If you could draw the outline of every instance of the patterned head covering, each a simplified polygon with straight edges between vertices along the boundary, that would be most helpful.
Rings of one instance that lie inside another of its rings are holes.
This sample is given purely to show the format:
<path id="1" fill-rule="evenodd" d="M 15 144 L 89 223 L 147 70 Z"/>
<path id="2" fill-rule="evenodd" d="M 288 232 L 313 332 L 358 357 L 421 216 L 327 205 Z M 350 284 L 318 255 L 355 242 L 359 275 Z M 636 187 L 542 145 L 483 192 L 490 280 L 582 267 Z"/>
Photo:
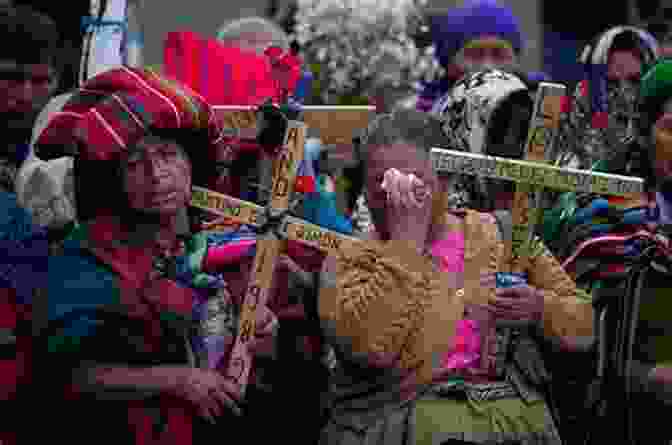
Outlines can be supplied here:
<path id="1" fill-rule="evenodd" d="M 497 70 L 487 70 L 465 76 L 441 99 L 437 102 L 432 111 L 443 123 L 443 128 L 448 141 L 448 149 L 479 153 L 485 152 L 494 113 L 504 102 L 515 94 L 528 93 L 528 88 L 521 78 L 513 74 Z M 449 205 L 453 207 L 475 206 L 477 201 L 484 200 L 486 189 L 486 182 L 479 178 L 455 175 L 451 180 L 449 198 Z"/>
<path id="2" fill-rule="evenodd" d="M 468 75 L 458 81 L 450 92 L 437 102 L 432 112 L 443 121 L 444 132 L 448 138 L 451 149 L 480 153 L 484 152 L 492 116 L 494 112 L 506 99 L 510 98 L 512 94 L 529 90 L 526 85 L 517 75 L 497 70 L 488 70 Z"/>
<path id="3" fill-rule="evenodd" d="M 121 67 L 100 74 L 88 80 L 65 104 L 60 112 L 56 112 L 35 143 L 35 155 L 43 160 L 67 156 L 75 157 L 74 167 L 76 212 L 79 220 L 94 218 L 106 212 L 120 212 L 127 208 L 119 177 L 119 162 L 125 159 L 130 148 L 146 135 L 152 133 L 176 140 L 188 154 L 195 183 L 203 184 L 216 173 L 215 159 L 225 160 L 234 158 L 233 149 L 228 146 L 210 105 L 199 95 L 183 85 L 145 69 Z M 107 187 L 98 186 L 105 183 L 114 184 Z"/>
<path id="4" fill-rule="evenodd" d="M 196 93 L 170 79 L 160 76 L 151 70 L 125 67 L 104 72 L 90 79 L 71 97 L 61 110 L 55 114 L 36 142 L 36 155 L 42 158 L 51 158 L 70 155 L 86 160 L 113 161 L 123 159 L 129 148 L 145 135 L 157 130 L 183 130 L 188 133 L 203 135 L 208 139 L 210 147 L 200 148 L 214 154 L 223 138 L 212 109 L 204 99 Z M 191 147 L 184 147 L 188 152 Z"/>
<path id="5" fill-rule="evenodd" d="M 589 91 L 590 97 L 590 106 L 592 113 L 592 124 L 594 128 L 607 128 L 607 114 L 609 110 L 610 94 L 607 83 L 608 59 L 617 38 L 628 33 L 632 34 L 637 42 L 636 47 L 642 55 L 644 68 L 651 65 L 657 58 L 659 48 L 656 39 L 646 31 L 635 27 L 625 26 L 618 26 L 610 29 L 601 34 L 590 44 L 586 45 L 579 58 L 579 63 L 583 64 L 586 76 L 584 82 Z"/>

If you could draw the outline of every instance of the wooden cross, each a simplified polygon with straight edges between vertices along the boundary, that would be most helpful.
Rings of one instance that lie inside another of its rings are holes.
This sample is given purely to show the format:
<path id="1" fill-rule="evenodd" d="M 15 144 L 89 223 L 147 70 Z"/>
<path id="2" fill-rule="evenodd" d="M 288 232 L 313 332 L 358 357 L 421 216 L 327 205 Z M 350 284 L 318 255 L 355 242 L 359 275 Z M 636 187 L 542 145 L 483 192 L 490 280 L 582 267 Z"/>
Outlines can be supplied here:
<path id="1" fill-rule="evenodd" d="M 529 263 L 538 247 L 534 231 L 543 214 L 542 189 L 577 191 L 581 190 L 609 194 L 626 195 L 639 192 L 643 189 L 643 179 L 620 177 L 576 170 L 551 167 L 546 159 L 553 151 L 553 146 L 557 137 L 566 89 L 564 85 L 552 83 L 540 83 L 533 109 L 524 154 L 524 159 L 520 161 L 437 149 L 432 150 L 434 166 L 438 173 L 471 173 L 480 176 L 511 180 L 516 183 L 512 210 L 512 229 L 511 240 L 505 243 L 504 266 L 499 272 L 525 273 L 528 269 Z M 470 299 L 483 322 L 480 371 L 487 373 L 491 372 L 490 351 L 492 346 L 488 340 L 494 337 L 496 327 L 488 311 L 483 309 L 488 301 L 475 301 Z"/>
<path id="2" fill-rule="evenodd" d="M 311 124 L 319 129 L 323 144 L 351 144 L 355 131 L 366 127 L 375 110 L 373 107 L 302 107 L 303 122 L 289 121 L 282 150 L 274 161 L 270 202 L 267 208 L 204 189 L 195 187 L 192 196 L 192 205 L 228 218 L 236 222 L 261 227 L 268 216 L 267 210 L 280 214 L 288 210 L 298 169 L 303 158 L 307 126 Z M 226 374 L 240 383 L 243 394 L 247 386 L 252 362 L 252 358 L 248 351 L 249 342 L 254 339 L 256 327 L 256 312 L 258 307 L 266 305 L 273 282 L 274 268 L 283 247 L 277 232 L 268 229 L 257 242 L 257 249 L 242 307 L 239 324 L 239 334 L 235 341 Z M 292 217 L 283 217 L 280 226 L 281 234 L 291 240 L 299 241 L 323 251 L 335 251 L 356 240 Z M 256 110 L 251 107 L 216 107 L 216 111 L 224 121 L 226 127 L 234 130 L 238 136 L 252 138 L 256 133 Z"/>
<path id="3" fill-rule="evenodd" d="M 534 229 L 542 214 L 538 192 L 544 189 L 562 191 L 587 192 L 608 195 L 634 197 L 643 191 L 644 179 L 552 166 L 546 160 L 546 154 L 550 152 L 557 136 L 565 87 L 559 84 L 549 83 L 541 83 L 536 97 L 526 144 L 524 160 L 515 160 L 435 148 L 432 149 L 433 165 L 438 174 L 471 174 L 483 177 L 509 180 L 516 183 L 516 191 L 512 208 L 513 230 L 511 242 L 506 245 L 506 272 L 523 272 L 529 260 L 529 254 L 534 246 Z"/>
<path id="4" fill-rule="evenodd" d="M 469 174 L 512 181 L 524 185 L 564 191 L 590 192 L 600 194 L 626 196 L 637 194 L 643 190 L 643 179 L 586 171 L 554 167 L 542 162 L 532 162 L 528 160 L 515 160 L 456 151 L 432 148 L 432 159 L 434 169 L 440 174 L 453 173 Z M 237 379 L 242 388 L 246 387 L 252 359 L 247 352 L 247 344 L 255 336 L 254 311 L 258 305 L 265 304 L 273 277 L 273 269 L 280 247 L 278 240 L 269 237 L 258 242 L 257 252 L 241 315 L 240 332 L 229 367 L 229 375 Z M 265 208 L 258 205 L 199 187 L 194 187 L 191 205 L 242 224 L 260 227 L 264 224 Z M 338 233 L 290 216 L 285 216 L 278 232 L 288 239 L 319 250 L 328 255 L 333 255 L 362 240 Z M 274 169 L 276 174 L 295 174 L 302 151 L 306 127 L 300 123 L 292 123 L 288 132 L 286 151 L 294 156 L 283 155 L 278 160 L 292 165 Z M 551 127 L 552 119 L 539 119 L 542 106 L 537 106 L 533 119 L 533 127 L 528 138 L 528 152 L 539 148 L 529 146 L 550 140 L 548 134 L 536 128 L 542 124 Z M 513 259 L 516 250 L 520 251 L 531 237 L 533 226 L 529 223 L 535 218 L 528 218 L 526 223 L 517 229 L 516 241 L 510 248 Z M 279 196 L 282 189 L 274 187 L 275 204 L 282 208 L 289 197 Z M 518 214 L 529 211 L 529 203 L 519 199 Z M 339 122 L 332 118 L 324 120 L 331 122 Z M 274 176 L 274 185 L 280 183 Z M 367 125 L 363 122 L 359 129 Z"/>

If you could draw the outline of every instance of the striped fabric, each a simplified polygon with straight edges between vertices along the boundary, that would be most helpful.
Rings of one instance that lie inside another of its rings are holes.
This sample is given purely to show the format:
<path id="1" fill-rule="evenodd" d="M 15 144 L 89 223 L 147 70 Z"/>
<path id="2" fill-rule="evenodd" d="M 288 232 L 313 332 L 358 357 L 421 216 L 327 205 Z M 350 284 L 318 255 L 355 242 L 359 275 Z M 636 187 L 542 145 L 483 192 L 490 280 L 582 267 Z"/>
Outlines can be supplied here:
<path id="1" fill-rule="evenodd" d="M 547 230 L 546 237 L 550 241 L 552 250 L 563 261 L 563 265 L 568 271 L 576 276 L 577 283 L 590 287 L 594 286 L 599 279 L 605 278 L 626 272 L 626 262 L 640 252 L 641 235 L 646 234 L 646 225 L 651 219 L 652 212 L 648 203 L 642 201 L 638 203 L 628 202 L 619 197 L 601 198 L 580 197 L 573 204 L 576 209 L 565 208 L 565 217 L 551 238 L 551 229 Z M 550 218 L 546 220 L 547 226 L 551 225 Z"/>
<path id="2" fill-rule="evenodd" d="M 61 111 L 55 114 L 36 142 L 36 151 L 39 157 L 59 157 L 65 155 L 78 155 L 87 160 L 116 160 L 151 129 L 183 129 L 207 133 L 211 144 L 210 150 L 222 143 L 221 131 L 211 107 L 201 96 L 175 81 L 145 69 L 122 67 L 101 74 L 90 79 L 70 98 Z M 69 152 L 63 153 L 64 148 Z"/>

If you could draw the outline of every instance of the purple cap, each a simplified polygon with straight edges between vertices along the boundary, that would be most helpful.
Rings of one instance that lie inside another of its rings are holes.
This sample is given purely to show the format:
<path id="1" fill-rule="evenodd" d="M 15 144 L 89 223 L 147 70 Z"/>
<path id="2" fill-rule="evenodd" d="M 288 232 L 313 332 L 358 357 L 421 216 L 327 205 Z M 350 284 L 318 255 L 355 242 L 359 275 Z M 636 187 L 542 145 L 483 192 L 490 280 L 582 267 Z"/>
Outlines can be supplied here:
<path id="1" fill-rule="evenodd" d="M 496 0 L 468 0 L 463 6 L 450 10 L 447 14 L 433 17 L 430 24 L 432 36 L 436 49 L 436 56 L 441 66 L 447 66 L 458 51 L 470 41 L 485 35 L 496 36 L 510 42 L 515 51 L 519 53 L 523 46 L 523 39 L 517 18 L 509 7 L 498 4 Z"/>

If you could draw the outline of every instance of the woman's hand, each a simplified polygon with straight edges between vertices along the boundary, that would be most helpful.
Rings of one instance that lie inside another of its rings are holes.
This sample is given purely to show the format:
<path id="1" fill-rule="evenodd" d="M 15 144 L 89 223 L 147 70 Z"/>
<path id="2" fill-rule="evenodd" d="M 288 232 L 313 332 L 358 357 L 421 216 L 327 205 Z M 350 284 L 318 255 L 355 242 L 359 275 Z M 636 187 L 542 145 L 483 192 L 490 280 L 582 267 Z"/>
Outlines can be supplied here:
<path id="1" fill-rule="evenodd" d="M 532 324 L 536 325 L 540 324 L 543 316 L 543 306 L 544 302 L 543 293 L 539 290 L 530 286 L 524 285 L 507 288 L 497 288 L 495 298 L 489 302 L 488 308 L 496 320 L 501 320 L 519 323 Z"/>
<path id="2" fill-rule="evenodd" d="M 242 414 L 238 404 L 241 397 L 241 388 L 237 383 L 213 370 L 206 370 L 195 368 L 188 368 L 175 384 L 172 392 L 177 396 L 192 403 L 197 409 L 200 415 L 211 423 L 215 423 L 215 419 L 223 414 L 223 410 L 227 408 L 237 415 Z"/>
<path id="3" fill-rule="evenodd" d="M 381 187 L 386 193 L 387 198 L 385 207 L 390 237 L 397 240 L 407 240 L 416 243 L 421 251 L 424 247 L 431 222 L 432 210 L 430 188 L 419 178 L 412 174 L 405 174 L 395 169 L 388 169 L 385 174 Z"/>

